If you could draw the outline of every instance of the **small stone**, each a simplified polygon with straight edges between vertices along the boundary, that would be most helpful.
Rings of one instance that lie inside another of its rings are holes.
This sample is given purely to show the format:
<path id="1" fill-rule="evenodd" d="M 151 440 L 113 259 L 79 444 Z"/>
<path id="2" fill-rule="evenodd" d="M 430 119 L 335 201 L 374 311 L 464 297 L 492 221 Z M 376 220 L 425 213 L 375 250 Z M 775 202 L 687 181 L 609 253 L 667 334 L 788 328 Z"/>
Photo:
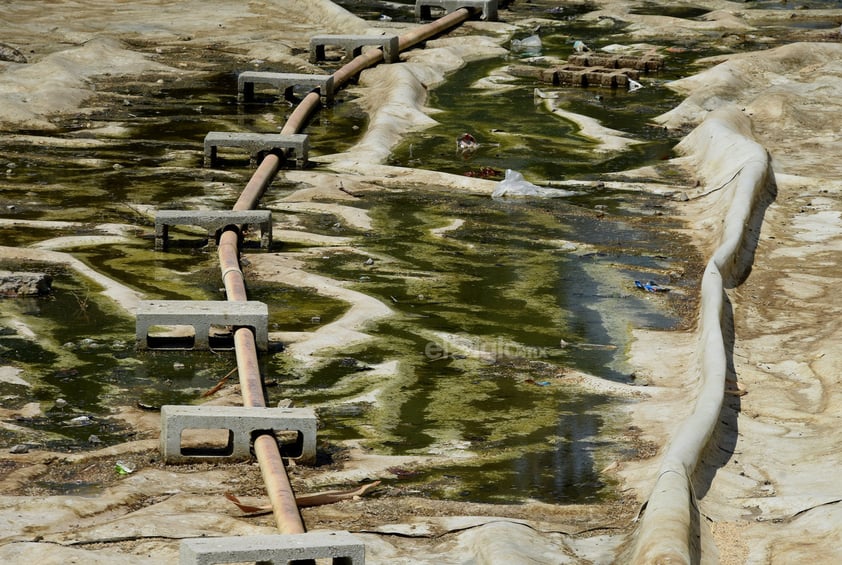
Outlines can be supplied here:
<path id="1" fill-rule="evenodd" d="M 310 322 L 311 320 L 311 323 L 317 324 L 321 322 L 321 317 L 319 316 L 312 316 Z"/>
<path id="2" fill-rule="evenodd" d="M 102 441 L 97 435 L 91 434 L 88 439 L 88 443 L 93 444 L 100 444 L 103 442 Z"/>
<path id="3" fill-rule="evenodd" d="M 14 454 L 24 454 L 29 452 L 29 446 L 22 444 L 16 444 L 9 449 L 9 453 Z"/>
<path id="4" fill-rule="evenodd" d="M 180 362 L 174 362 L 173 364 L 173 368 L 177 370 L 184 369 L 185 367 L 184 363 Z"/>
<path id="5" fill-rule="evenodd" d="M 374 260 L 373 258 L 369 258 L 363 263 L 368 266 L 369 266 L 374 264 Z"/>
<path id="6" fill-rule="evenodd" d="M 61 398 L 57 398 L 54 403 L 55 407 L 59 408 L 63 408 L 67 405 L 67 401 L 65 399 Z"/>

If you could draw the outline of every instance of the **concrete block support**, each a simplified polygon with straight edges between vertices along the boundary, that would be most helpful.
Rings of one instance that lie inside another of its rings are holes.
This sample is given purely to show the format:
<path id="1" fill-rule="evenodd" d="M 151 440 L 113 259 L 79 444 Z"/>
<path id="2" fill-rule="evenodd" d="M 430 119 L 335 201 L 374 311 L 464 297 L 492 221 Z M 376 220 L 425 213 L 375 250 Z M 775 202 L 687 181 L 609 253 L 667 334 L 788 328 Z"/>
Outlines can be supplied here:
<path id="1" fill-rule="evenodd" d="M 165 301 L 139 301 L 136 312 L 136 346 L 140 349 L 210 349 L 211 326 L 236 328 L 245 327 L 250 328 L 254 333 L 257 348 L 264 351 L 268 350 L 268 308 L 266 304 L 258 301 L 183 301 L 179 300 Z M 161 338 L 161 347 L 150 341 L 149 330 L 154 326 L 192 326 L 194 330 L 193 340 L 179 338 L 169 339 Z"/>
<path id="2" fill-rule="evenodd" d="M 446 13 L 448 14 L 461 8 L 470 8 L 476 10 L 481 10 L 481 19 L 488 21 L 496 21 L 498 18 L 498 0 L 416 0 L 415 13 L 417 20 L 431 20 L 431 7 L 443 8 Z"/>
<path id="3" fill-rule="evenodd" d="M 317 35 L 310 38 L 310 62 L 314 64 L 325 59 L 325 46 L 330 45 L 344 48 L 347 60 L 361 55 L 363 46 L 372 45 L 381 46 L 385 63 L 394 63 L 399 61 L 399 39 L 398 35 L 386 36 L 354 35 Z"/>
<path id="4" fill-rule="evenodd" d="M 253 161 L 259 153 L 274 150 L 291 150 L 299 168 L 304 168 L 308 160 L 309 144 L 309 136 L 305 134 L 274 134 L 223 132 L 209 132 L 204 139 L 204 166 L 209 167 L 214 165 L 216 159 L 218 147 L 232 147 L 246 149 Z"/>
<path id="5" fill-rule="evenodd" d="M 212 460 L 241 461 L 250 459 L 254 433 L 297 432 L 297 438 L 294 444 L 285 445 L 283 455 L 304 462 L 314 462 L 316 458 L 316 437 L 317 419 L 314 411 L 306 408 L 278 408 L 204 405 L 200 406 L 163 406 L 161 410 L 161 445 L 162 459 L 167 463 L 182 463 Z M 225 446 L 205 447 L 183 447 L 183 434 L 185 430 L 228 430 L 228 442 Z"/>
<path id="6" fill-rule="evenodd" d="M 254 225 L 259 226 L 261 239 L 261 247 L 269 249 L 272 239 L 272 224 L 271 211 L 265 210 L 246 210 L 242 211 L 224 210 L 200 210 L 196 211 L 176 210 L 157 210 L 155 217 L 155 249 L 167 249 L 169 226 L 180 225 L 200 226 L 208 230 L 208 238 L 216 243 L 220 230 L 230 225 Z"/>
<path id="7" fill-rule="evenodd" d="M 209 565 L 223 563 L 261 562 L 276 565 L 285 565 L 303 560 L 323 559 L 332 558 L 333 565 L 365 565 L 365 545 L 348 532 L 338 531 L 318 531 L 299 534 L 286 534 L 184 539 L 181 543 L 179 565 Z"/>
<path id="8" fill-rule="evenodd" d="M 241 72 L 238 78 L 238 99 L 245 101 L 253 98 L 255 84 L 268 84 L 277 88 L 283 92 L 286 99 L 291 99 L 294 87 L 301 86 L 319 89 L 319 93 L 327 104 L 332 104 L 334 95 L 333 75 L 317 75 L 253 71 Z"/>

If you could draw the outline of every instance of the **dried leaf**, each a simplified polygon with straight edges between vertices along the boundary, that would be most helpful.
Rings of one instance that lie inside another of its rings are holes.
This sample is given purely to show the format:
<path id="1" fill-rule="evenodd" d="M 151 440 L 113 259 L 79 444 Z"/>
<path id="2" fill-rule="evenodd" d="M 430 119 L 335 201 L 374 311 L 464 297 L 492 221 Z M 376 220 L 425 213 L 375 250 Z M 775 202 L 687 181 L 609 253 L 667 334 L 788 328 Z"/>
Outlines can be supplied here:
<path id="1" fill-rule="evenodd" d="M 242 511 L 249 514 L 263 512 L 272 512 L 272 505 L 260 506 L 253 506 L 244 504 L 240 502 L 238 498 L 234 495 L 230 493 L 226 493 L 225 496 L 226 498 L 237 506 Z"/>

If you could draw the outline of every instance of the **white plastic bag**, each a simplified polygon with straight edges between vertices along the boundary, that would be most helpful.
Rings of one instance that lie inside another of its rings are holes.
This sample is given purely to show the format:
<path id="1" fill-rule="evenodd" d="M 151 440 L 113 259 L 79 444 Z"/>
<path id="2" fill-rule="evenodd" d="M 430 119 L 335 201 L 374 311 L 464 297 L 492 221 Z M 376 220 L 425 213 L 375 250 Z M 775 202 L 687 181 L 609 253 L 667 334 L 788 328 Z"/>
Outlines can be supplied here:
<path id="1" fill-rule="evenodd" d="M 520 40 L 515 39 L 511 41 L 511 50 L 514 52 L 533 54 L 537 54 L 541 52 L 542 46 L 542 41 L 538 35 L 532 35 Z"/>
<path id="2" fill-rule="evenodd" d="M 551 198 L 571 196 L 577 193 L 561 189 L 556 189 L 540 187 L 525 180 L 522 174 L 507 168 L 504 180 L 500 181 L 492 194 L 492 198 L 527 196 L 532 196 L 546 198 Z"/>
<path id="3" fill-rule="evenodd" d="M 643 85 L 641 83 L 629 78 L 628 81 L 628 88 L 629 92 L 633 92 L 635 91 L 643 88 Z"/>

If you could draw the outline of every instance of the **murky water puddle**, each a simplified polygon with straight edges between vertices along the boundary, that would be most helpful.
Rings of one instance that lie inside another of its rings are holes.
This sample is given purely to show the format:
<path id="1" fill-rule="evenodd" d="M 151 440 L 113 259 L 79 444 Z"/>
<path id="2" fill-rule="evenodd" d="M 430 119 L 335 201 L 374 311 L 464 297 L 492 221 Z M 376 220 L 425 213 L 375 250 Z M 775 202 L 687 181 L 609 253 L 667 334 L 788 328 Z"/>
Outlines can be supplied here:
<path id="1" fill-rule="evenodd" d="M 317 370 L 298 367 L 281 351 L 261 358 L 271 402 L 287 397 L 320 410 L 322 441 L 358 439 L 382 454 L 440 455 L 442 462 L 433 473 L 394 469 L 400 483 L 450 499 L 508 502 L 531 498 L 552 502 L 588 501 L 607 495 L 597 462 L 635 455 L 628 445 L 602 439 L 618 425 L 610 416 L 617 400 L 585 392 L 564 380 L 574 369 L 623 383 L 633 382 L 625 357 L 632 327 L 674 328 L 693 307 L 699 261 L 689 244 L 669 232 L 675 225 L 654 196 L 599 190 L 560 200 L 498 200 L 443 192 L 414 190 L 365 195 L 354 204 L 369 210 L 375 226 L 367 235 L 343 228 L 364 254 L 330 249 L 306 259 L 310 270 L 338 279 L 388 304 L 396 314 L 371 328 L 372 340 L 333 354 Z M 275 130 L 283 124 L 288 107 L 266 95 L 247 107 L 236 105 L 235 72 L 164 86 L 150 95 L 142 84 L 114 84 L 99 90 L 125 97 L 126 102 L 72 122 L 58 137 L 73 139 L 115 122 L 126 127 L 127 138 L 98 138 L 88 146 L 47 145 L 35 154 L 27 141 L 6 140 L 1 147 L 8 172 L 0 183 L 7 218 L 79 222 L 72 226 L 25 229 L 0 228 L 0 245 L 26 245 L 63 235 L 89 235 L 92 226 L 106 221 L 138 226 L 127 242 L 71 250 L 74 256 L 152 299 L 221 299 L 215 253 L 195 234 L 178 233 L 178 243 L 165 253 L 152 250 L 151 226 L 139 207 L 230 207 L 249 177 L 247 160 L 227 160 L 221 170 L 201 169 L 201 140 L 208 130 Z M 2 406 L 10 409 L 38 400 L 45 414 L 15 423 L 33 432 L 0 431 L 0 446 L 26 442 L 55 449 L 85 449 L 126 440 L 133 434 L 108 416 L 112 406 L 193 403 L 234 367 L 233 352 L 139 353 L 134 348 L 134 322 L 71 272 L 46 266 L 56 277 L 50 298 L 4 301 L 0 322 L 0 359 L 19 367 L 32 388 L 0 382 Z M 408 138 L 392 157 L 393 163 L 465 174 L 483 168 L 523 170 L 532 179 L 559 179 L 640 166 L 668 156 L 673 142 L 645 123 L 671 102 L 665 90 L 652 88 L 634 94 L 564 89 L 571 108 L 649 142 L 621 156 L 600 157 L 569 125 L 534 103 L 534 86 L 521 81 L 501 96 L 468 90 L 504 59 L 471 65 L 434 93 L 430 103 L 442 107 L 441 125 Z M 348 306 L 308 290 L 256 282 L 249 287 L 250 298 L 269 304 L 271 330 L 308 331 L 338 318 Z M 323 112 L 310 128 L 315 152 L 334 153 L 352 144 L 365 118 L 349 103 Z M 453 141 L 463 131 L 475 132 L 481 148 L 467 160 L 456 154 Z M 331 236 L 338 218 L 308 216 L 301 223 Z M 673 292 L 654 295 L 635 289 L 634 280 L 658 280 Z M 566 40 L 547 33 L 547 45 L 568 48 Z M 278 182 L 272 191 L 279 196 L 294 188 Z M 28 339 L 18 322 L 31 329 L 38 339 Z"/>
<path id="2" fill-rule="evenodd" d="M 434 194 L 365 196 L 376 226 L 366 239 L 365 251 L 378 259 L 368 266 L 364 256 L 346 251 L 324 254 L 310 262 L 309 268 L 343 281 L 389 305 L 397 313 L 373 329 L 374 341 L 337 352 L 332 361 L 315 372 L 292 367 L 279 355 L 277 372 L 291 375 L 276 392 L 318 407 L 324 425 L 323 438 L 360 439 L 379 452 L 401 455 L 439 455 L 452 459 L 438 471 L 401 477 L 403 486 L 409 481 L 447 497 L 501 502 L 532 498 L 549 501 L 593 500 L 604 488 L 594 464 L 595 450 L 601 459 L 629 448 L 605 443 L 599 439 L 614 400 L 582 391 L 564 382 L 566 372 L 576 369 L 625 383 L 633 382 L 625 357 L 632 327 L 673 328 L 681 324 L 680 303 L 691 303 L 696 276 L 674 276 L 688 267 L 688 242 L 655 238 L 652 234 L 676 226 L 665 216 L 627 213 L 609 217 L 567 201 L 495 201 L 489 198 Z M 654 278 L 673 284 L 670 295 L 654 296 L 638 292 L 632 281 Z M 613 193 L 602 198 L 641 205 L 647 198 Z M 464 223 L 442 237 L 430 229 L 450 225 L 455 220 Z M 393 363 L 390 374 L 381 373 L 382 365 Z"/>

